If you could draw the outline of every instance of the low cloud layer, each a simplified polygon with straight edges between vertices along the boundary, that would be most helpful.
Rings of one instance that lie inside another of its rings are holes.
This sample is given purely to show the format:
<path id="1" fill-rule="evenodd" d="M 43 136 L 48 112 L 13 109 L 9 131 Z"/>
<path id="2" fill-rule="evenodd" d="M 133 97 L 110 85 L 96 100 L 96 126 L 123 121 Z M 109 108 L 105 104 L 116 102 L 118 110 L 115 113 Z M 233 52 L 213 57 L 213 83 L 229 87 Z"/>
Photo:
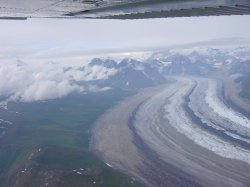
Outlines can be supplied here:
<path id="1" fill-rule="evenodd" d="M 118 69 L 107 68 L 103 66 L 93 65 L 87 65 L 90 60 L 79 58 L 79 60 L 75 61 L 70 58 L 66 58 L 65 62 L 63 62 L 58 58 L 47 60 L 49 59 L 42 59 L 37 56 L 35 52 L 30 54 L 26 50 L 26 53 L 20 53 L 24 50 L 18 51 L 13 49 L 13 51 L 0 50 L 2 52 L 0 56 L 0 102 L 13 101 L 30 102 L 51 99 L 61 98 L 73 93 L 104 91 L 110 89 L 109 87 L 102 88 L 92 84 L 88 81 L 101 80 L 106 79 L 117 73 Z M 184 55 L 189 54 L 196 49 L 202 54 L 207 55 L 207 47 L 202 48 L 201 45 L 191 45 L 184 48 L 165 48 L 164 52 L 167 50 L 169 54 L 179 53 Z M 151 58 L 152 52 L 147 51 L 147 52 L 137 52 L 126 53 L 126 56 L 137 57 L 134 59 L 144 59 Z M 119 64 L 119 58 L 124 57 L 123 55 L 117 54 L 117 56 L 112 56 L 111 59 L 115 59 Z M 156 53 L 152 56 L 155 58 L 161 58 L 162 53 Z M 22 54 L 21 58 L 17 54 Z M 227 46 L 230 52 L 230 46 Z M 242 51 L 244 48 L 238 48 Z M 15 60 L 17 59 L 21 59 L 23 60 Z M 249 47 L 244 49 L 249 49 Z"/>
<path id="2" fill-rule="evenodd" d="M 0 97 L 1 101 L 17 101 L 28 102 L 51 99 L 60 98 L 68 95 L 71 93 L 78 93 L 88 91 L 94 92 L 97 91 L 104 91 L 110 88 L 100 88 L 96 86 L 91 85 L 85 86 L 83 84 L 79 84 L 79 81 L 89 81 L 94 80 L 105 79 L 112 75 L 116 73 L 116 71 L 112 69 L 108 69 L 104 67 L 97 66 L 89 67 L 88 66 L 82 67 L 64 67 L 59 64 L 52 63 L 32 64 L 26 63 L 21 61 L 17 61 L 13 63 L 3 64 L 0 65 Z"/>
<path id="3" fill-rule="evenodd" d="M 105 79 L 112 75 L 116 73 L 116 70 L 114 69 L 109 69 L 102 66 L 98 66 L 88 67 L 86 66 L 82 69 L 72 69 L 66 72 L 66 76 L 71 78 L 76 81 L 87 81 L 96 80 Z"/>

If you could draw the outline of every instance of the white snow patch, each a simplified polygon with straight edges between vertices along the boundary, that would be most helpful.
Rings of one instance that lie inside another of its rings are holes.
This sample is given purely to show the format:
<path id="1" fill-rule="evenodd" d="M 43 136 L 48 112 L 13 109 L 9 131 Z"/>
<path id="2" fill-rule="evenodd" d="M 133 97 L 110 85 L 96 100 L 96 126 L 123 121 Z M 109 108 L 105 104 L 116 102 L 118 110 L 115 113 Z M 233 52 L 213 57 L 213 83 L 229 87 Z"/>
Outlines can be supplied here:
<path id="1" fill-rule="evenodd" d="M 168 61 L 160 61 L 164 66 L 168 66 L 172 64 L 172 62 Z"/>
<path id="2" fill-rule="evenodd" d="M 106 164 L 106 165 L 112 168 L 113 166 L 111 164 L 107 163 Z"/>
<path id="3" fill-rule="evenodd" d="M 220 67 L 224 64 L 222 62 L 218 62 L 213 65 L 213 66 L 218 68 L 219 67 Z"/>

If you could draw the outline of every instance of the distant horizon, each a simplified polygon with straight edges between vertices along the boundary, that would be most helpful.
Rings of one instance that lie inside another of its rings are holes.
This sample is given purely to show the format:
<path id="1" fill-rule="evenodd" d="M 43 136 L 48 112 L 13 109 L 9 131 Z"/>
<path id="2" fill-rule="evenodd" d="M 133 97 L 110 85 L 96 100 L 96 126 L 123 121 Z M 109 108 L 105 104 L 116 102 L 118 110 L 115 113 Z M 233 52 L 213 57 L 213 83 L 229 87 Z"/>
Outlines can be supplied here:
<path id="1" fill-rule="evenodd" d="M 248 15 L 241 16 L 219 16 L 197 17 L 169 18 L 148 19 L 136 20 L 101 20 L 85 19 L 81 20 L 49 19 L 30 19 L 25 21 L 1 20 L 0 24 L 1 28 L 0 43 L 0 48 L 5 47 L 29 47 L 55 49 L 78 49 L 89 50 L 96 49 L 143 47 L 170 45 L 175 45 L 214 40 L 222 38 L 244 38 L 250 40 L 250 25 L 248 23 L 250 16 Z"/>
<path id="2" fill-rule="evenodd" d="M 19 60 L 24 61 L 31 62 L 35 63 L 35 61 L 45 62 L 54 61 L 58 63 L 63 62 L 72 64 L 74 61 L 79 63 L 84 61 L 84 63 L 89 63 L 87 62 L 94 58 L 111 58 L 113 57 L 117 59 L 131 58 L 143 55 L 141 54 L 149 55 L 155 52 L 165 51 L 170 50 L 178 50 L 198 48 L 206 48 L 210 47 L 215 48 L 231 48 L 246 47 L 250 47 L 250 39 L 237 37 L 239 38 L 223 38 L 211 40 L 209 41 L 193 42 L 182 44 L 170 45 L 166 45 L 146 47 L 140 47 L 118 48 L 106 48 L 83 50 L 79 49 L 77 50 L 71 49 L 65 50 L 53 49 L 48 49 L 44 48 L 38 49 L 27 47 L 4 48 L 0 48 L 1 55 L 0 58 L 3 62 L 7 61 Z"/>
<path id="3" fill-rule="evenodd" d="M 250 47 L 241 47 L 235 46 L 231 48 L 208 47 L 208 45 L 205 47 L 201 47 L 173 48 L 162 50 L 155 52 L 141 52 L 119 53 L 106 56 L 94 56 L 86 61 L 80 55 L 77 63 L 71 62 L 71 56 L 62 62 L 55 58 L 53 60 L 41 59 L 40 60 L 34 59 L 7 59 L 10 61 L 2 62 L 0 65 L 0 91 L 3 98 L 8 98 L 7 101 L 34 101 L 38 100 L 60 98 L 68 95 L 71 93 L 81 93 L 87 91 L 95 92 L 109 89 L 113 85 L 96 85 L 98 80 L 106 80 L 115 75 L 124 67 L 124 64 L 128 64 L 128 67 L 135 67 L 135 71 L 139 70 L 143 71 L 143 66 L 152 64 L 153 66 L 161 64 L 163 66 L 157 70 L 160 74 L 162 68 L 172 64 L 172 60 L 167 57 L 180 58 L 182 64 L 182 58 L 190 58 L 190 62 L 197 57 L 198 59 L 203 58 L 205 64 L 206 62 L 206 58 L 210 60 L 213 58 L 217 59 L 216 67 L 220 66 L 224 63 L 231 63 L 236 59 L 240 59 L 239 62 L 249 60 L 250 56 Z M 119 68 L 119 63 L 123 62 L 120 70 Z M 100 59 L 92 60 L 95 58 L 102 58 Z M 130 64 L 134 62 L 134 66 Z M 192 63 L 190 67 L 194 67 Z M 224 58 L 220 59 L 222 55 Z M 4 106 L 6 103 L 4 100 Z M 107 61 L 106 59 L 111 59 Z"/>
<path id="4" fill-rule="evenodd" d="M 211 45 L 224 46 L 246 44 L 250 45 L 250 24 L 247 24 L 250 18 L 249 14 L 242 16 L 220 16 L 198 17 L 168 18 L 133 20 L 103 20 L 83 19 L 79 20 L 51 19 L 29 19 L 25 21 L 5 20 L 0 21 L 0 54 L 1 63 L 14 59 L 25 60 L 33 62 L 40 61 L 55 61 L 65 63 L 79 63 L 85 59 L 93 58 L 93 56 L 102 56 L 115 55 L 120 53 L 124 53 L 157 51 L 172 48 L 182 48 L 196 46 Z"/>

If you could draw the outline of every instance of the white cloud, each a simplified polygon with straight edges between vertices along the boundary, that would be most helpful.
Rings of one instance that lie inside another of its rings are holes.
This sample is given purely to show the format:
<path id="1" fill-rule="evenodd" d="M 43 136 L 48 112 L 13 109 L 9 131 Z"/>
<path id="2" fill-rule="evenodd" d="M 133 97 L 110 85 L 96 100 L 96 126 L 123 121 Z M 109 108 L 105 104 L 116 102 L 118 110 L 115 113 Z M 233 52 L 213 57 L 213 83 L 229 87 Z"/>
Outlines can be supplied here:
<path id="1" fill-rule="evenodd" d="M 0 93 L 1 97 L 6 97 L 15 93 L 19 90 L 25 87 L 29 84 L 30 80 L 30 76 L 29 76 L 27 71 L 22 67 L 18 67 L 14 65 L 7 65 L 5 66 L 1 66 L 0 69 Z"/>
<path id="2" fill-rule="evenodd" d="M 65 73 L 66 76 L 71 78 L 76 81 L 88 81 L 95 80 L 106 79 L 110 76 L 115 74 L 116 72 L 117 74 L 117 70 L 112 68 L 108 68 L 101 66 L 93 66 L 91 67 L 85 66 L 84 65 L 82 70 L 79 70 L 79 68 L 75 68 L 70 70 Z"/>
<path id="3" fill-rule="evenodd" d="M 85 86 L 78 84 L 77 81 L 86 81 L 104 79 L 108 78 L 108 76 L 115 74 L 116 70 L 103 67 L 99 66 L 95 66 L 91 67 L 86 66 L 80 70 L 79 67 L 69 68 L 66 72 L 64 71 L 65 67 L 59 64 L 55 63 L 25 63 L 18 61 L 20 62 L 8 63 L 0 64 L 0 98 L 10 101 L 17 101 L 28 102 L 51 99 L 60 98 L 68 95 L 73 92 L 94 91 L 104 91 L 108 89 L 91 86 L 90 89 Z"/>
<path id="4" fill-rule="evenodd" d="M 41 81 L 37 81 L 30 85 L 26 88 L 19 91 L 13 96 L 12 95 L 11 99 L 18 100 L 25 102 L 28 102 L 42 100 L 52 99 L 64 97 L 73 92 L 80 92 L 84 91 L 84 88 L 73 84 L 74 85 L 71 84 L 66 80 L 59 82 L 48 80 L 45 80 Z"/>
<path id="5" fill-rule="evenodd" d="M 125 20 L 113 20 L 73 19 L 30 19 L 26 21 L 1 21 L 0 40 L 0 46 L 4 47 L 26 47 L 30 49 L 38 47 L 48 49 L 58 49 L 62 50 L 66 49 L 71 50 L 90 50 L 97 49 L 120 48 L 150 47 L 155 46 L 172 45 L 189 43 L 210 40 L 218 38 L 241 37 L 250 39 L 249 30 L 250 32 L 250 25 L 248 24 L 250 16 L 248 14 L 243 16 L 220 16 L 176 18 L 160 19 Z M 39 55 L 39 51 L 35 52 Z"/>
<path id="6" fill-rule="evenodd" d="M 109 77 L 110 75 L 114 75 L 117 71 L 114 69 L 109 69 L 102 66 L 94 66 L 90 68 L 87 68 L 84 72 L 84 76 L 85 80 L 96 80 L 105 79 Z"/>
<path id="7" fill-rule="evenodd" d="M 112 89 L 111 87 L 105 87 L 101 88 L 95 85 L 89 85 L 88 87 L 88 91 L 93 92 L 99 92 L 106 91 Z"/>

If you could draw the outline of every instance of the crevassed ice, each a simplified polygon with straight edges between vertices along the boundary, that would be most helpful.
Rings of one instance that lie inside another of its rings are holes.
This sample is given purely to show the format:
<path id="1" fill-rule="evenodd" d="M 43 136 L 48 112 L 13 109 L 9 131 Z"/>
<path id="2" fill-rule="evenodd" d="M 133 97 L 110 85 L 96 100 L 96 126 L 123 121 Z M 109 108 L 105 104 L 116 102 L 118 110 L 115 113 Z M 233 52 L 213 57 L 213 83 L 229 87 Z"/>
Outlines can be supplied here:
<path id="1" fill-rule="evenodd" d="M 174 128 L 199 145 L 206 148 L 223 157 L 241 160 L 246 162 L 250 164 L 250 151 L 240 147 L 236 147 L 228 142 L 224 141 L 218 137 L 210 134 L 207 132 L 199 128 L 196 128 L 196 126 L 189 118 L 186 113 L 182 108 L 183 98 L 190 88 L 190 86 L 187 86 L 180 89 L 169 99 L 169 103 L 166 104 L 164 108 L 166 113 L 165 116 L 169 121 L 169 122 Z"/>
<path id="2" fill-rule="evenodd" d="M 245 127 L 250 128 L 250 119 L 249 121 L 246 117 L 239 113 L 225 106 L 219 99 L 216 94 L 217 84 L 215 81 L 211 80 L 210 80 L 208 84 L 208 88 L 206 92 L 205 101 L 212 110 L 220 116 L 240 125 Z"/>

